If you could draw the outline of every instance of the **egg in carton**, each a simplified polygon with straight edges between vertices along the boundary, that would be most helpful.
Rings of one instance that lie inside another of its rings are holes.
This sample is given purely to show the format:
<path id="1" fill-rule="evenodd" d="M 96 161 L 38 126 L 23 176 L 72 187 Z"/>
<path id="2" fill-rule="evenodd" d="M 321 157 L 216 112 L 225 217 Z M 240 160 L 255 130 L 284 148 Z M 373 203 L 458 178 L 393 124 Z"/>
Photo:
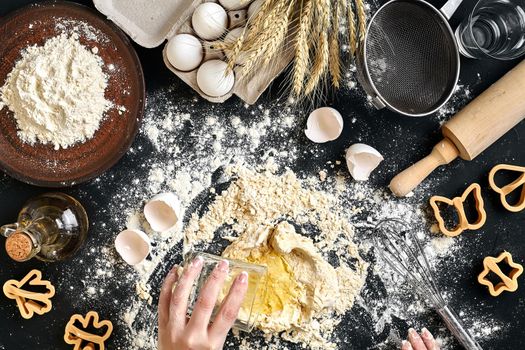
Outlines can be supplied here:
<path id="1" fill-rule="evenodd" d="M 228 53 L 214 48 L 213 44 L 218 40 L 235 41 L 243 31 L 248 17 L 253 15 L 260 6 L 263 0 L 248 1 L 234 0 L 207 1 L 201 0 L 148 0 L 121 1 L 117 0 L 93 0 L 96 8 L 119 26 L 139 45 L 149 48 L 159 46 L 167 39 L 168 41 L 163 50 L 164 62 L 169 69 L 207 100 L 218 103 L 223 102 L 235 94 L 249 104 L 253 104 L 276 77 L 285 69 L 292 59 L 292 52 L 285 50 L 262 69 L 249 76 L 241 76 L 243 58 L 241 53 L 232 72 L 226 73 Z"/>

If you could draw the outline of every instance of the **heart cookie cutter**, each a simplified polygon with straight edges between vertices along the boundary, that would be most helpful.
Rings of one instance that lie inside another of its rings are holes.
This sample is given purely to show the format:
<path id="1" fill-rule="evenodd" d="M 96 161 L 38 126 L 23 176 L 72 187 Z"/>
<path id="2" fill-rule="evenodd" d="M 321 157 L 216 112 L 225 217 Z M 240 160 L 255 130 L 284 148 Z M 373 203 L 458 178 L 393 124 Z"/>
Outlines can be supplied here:
<path id="1" fill-rule="evenodd" d="M 478 279 L 479 283 L 488 287 L 489 289 L 489 293 L 493 296 L 498 296 L 504 291 L 515 292 L 518 287 L 518 277 L 523 273 L 523 269 L 522 265 L 514 262 L 511 254 L 505 251 L 497 257 L 485 257 L 483 262 L 484 270 L 479 274 Z M 491 272 L 495 273 L 502 281 L 495 285 L 485 277 Z M 503 273 L 498 265 L 504 260 L 512 269 L 508 275 L 508 276 Z"/>
<path id="2" fill-rule="evenodd" d="M 42 279 L 42 275 L 41 271 L 34 269 L 27 274 L 21 281 L 13 280 L 8 280 L 3 286 L 3 292 L 7 297 L 16 301 L 18 307 L 22 317 L 26 319 L 32 318 L 34 314 L 42 315 L 50 311 L 52 307 L 51 299 L 55 294 L 55 289 L 51 282 Z M 26 284 L 30 286 L 44 286 L 47 290 L 45 293 L 33 292 L 23 289 Z"/>
<path id="3" fill-rule="evenodd" d="M 500 199 L 504 207 L 508 210 L 512 212 L 517 212 L 521 211 L 525 209 L 525 167 L 506 164 L 500 164 L 492 168 L 489 174 L 489 184 L 492 189 L 496 192 L 500 194 Z M 510 183 L 502 187 L 497 186 L 495 182 L 495 177 L 496 173 L 501 170 L 506 170 L 514 172 L 521 173 L 517 179 Z M 522 189 L 519 201 L 516 204 L 512 205 L 507 201 L 507 196 L 514 191 L 520 187 L 521 185 Z"/>
<path id="4" fill-rule="evenodd" d="M 434 196 L 430 198 L 430 203 L 439 226 L 440 231 L 447 236 L 452 237 L 456 236 L 467 230 L 476 230 L 480 228 L 485 224 L 487 216 L 484 206 L 484 201 L 481 194 L 481 188 L 479 184 L 473 183 L 465 190 L 461 197 L 456 197 L 451 200 L 445 197 L 439 196 Z M 454 206 L 458 214 L 458 225 L 452 230 L 447 229 L 444 218 L 441 215 L 438 203 L 443 203 Z M 478 213 L 478 218 L 475 223 L 470 223 L 465 212 L 464 203 L 472 192 L 474 196 L 476 209 Z"/>
<path id="5" fill-rule="evenodd" d="M 107 320 L 100 321 L 98 313 L 94 311 L 90 311 L 84 316 L 77 314 L 73 315 L 70 319 L 65 328 L 64 340 L 67 344 L 74 345 L 74 350 L 105 350 L 105 341 L 110 337 L 113 330 L 113 325 L 111 321 Z M 107 328 L 102 335 L 93 334 L 84 330 L 91 326 L 97 329 L 105 327 Z M 76 321 L 84 328 L 82 329 L 75 325 Z M 83 346 L 82 343 L 88 343 Z"/>

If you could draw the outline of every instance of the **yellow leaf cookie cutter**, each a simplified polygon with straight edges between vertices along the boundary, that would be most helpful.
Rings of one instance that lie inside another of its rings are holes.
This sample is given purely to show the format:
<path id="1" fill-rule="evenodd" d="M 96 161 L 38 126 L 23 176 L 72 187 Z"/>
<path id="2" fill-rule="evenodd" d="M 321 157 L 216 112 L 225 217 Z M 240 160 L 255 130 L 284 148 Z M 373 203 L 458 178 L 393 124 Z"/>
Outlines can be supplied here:
<path id="1" fill-rule="evenodd" d="M 506 164 L 500 164 L 492 168 L 489 174 L 489 184 L 492 189 L 496 192 L 500 194 L 500 199 L 504 207 L 508 210 L 512 212 L 517 212 L 521 211 L 525 209 L 525 167 Z M 502 187 L 497 186 L 494 180 L 496 173 L 501 170 L 506 170 L 521 173 L 521 174 L 517 179 L 510 183 Z M 521 185 L 522 189 L 519 201 L 515 205 L 511 205 L 507 200 L 507 196 L 514 191 L 520 187 Z"/>
<path id="2" fill-rule="evenodd" d="M 485 257 L 483 262 L 484 270 L 479 274 L 478 279 L 479 283 L 488 287 L 489 293 L 493 296 L 498 296 L 504 291 L 515 292 L 518 287 L 518 277 L 523 273 L 523 269 L 522 265 L 514 262 L 511 254 L 505 251 L 497 257 Z M 503 273 L 497 264 L 504 261 L 512 268 L 508 276 Z M 495 273 L 502 281 L 495 285 L 485 277 L 491 272 Z"/>
<path id="3" fill-rule="evenodd" d="M 479 184 L 473 183 L 466 189 L 461 197 L 456 197 L 451 200 L 445 197 L 439 196 L 434 196 L 430 198 L 430 203 L 439 226 L 440 231 L 447 236 L 452 237 L 456 236 L 467 230 L 475 230 L 480 228 L 485 224 L 487 216 L 484 206 L 484 201 L 481 194 L 481 188 Z M 445 221 L 441 215 L 438 205 L 439 202 L 454 206 L 458 213 L 458 224 L 454 229 L 450 230 L 446 228 Z M 478 215 L 478 219 L 473 223 L 469 223 L 468 219 L 465 212 L 464 203 L 470 194 L 470 193 L 474 193 L 475 204 Z"/>
<path id="4" fill-rule="evenodd" d="M 100 321 L 98 313 L 94 311 L 90 311 L 84 316 L 77 314 L 73 315 L 70 319 L 65 328 L 64 341 L 70 345 L 74 345 L 74 350 L 96 350 L 95 345 L 98 346 L 97 350 L 105 350 L 105 341 L 110 337 L 113 330 L 113 325 L 111 321 L 107 320 Z M 84 330 L 90 326 L 99 329 L 106 327 L 106 331 L 101 335 L 93 334 Z M 84 329 L 79 328 L 74 323 L 79 322 Z M 82 343 L 88 343 L 83 346 Z"/>
<path id="5" fill-rule="evenodd" d="M 7 297 L 16 301 L 18 307 L 22 317 L 26 319 L 32 318 L 34 314 L 42 315 L 50 311 L 52 307 L 51 299 L 55 294 L 55 289 L 51 282 L 42 279 L 42 275 L 41 271 L 34 269 L 27 274 L 21 281 L 13 280 L 8 280 L 3 286 L 3 292 Z M 27 284 L 30 286 L 43 286 L 48 290 L 44 293 L 32 292 L 22 288 Z"/>

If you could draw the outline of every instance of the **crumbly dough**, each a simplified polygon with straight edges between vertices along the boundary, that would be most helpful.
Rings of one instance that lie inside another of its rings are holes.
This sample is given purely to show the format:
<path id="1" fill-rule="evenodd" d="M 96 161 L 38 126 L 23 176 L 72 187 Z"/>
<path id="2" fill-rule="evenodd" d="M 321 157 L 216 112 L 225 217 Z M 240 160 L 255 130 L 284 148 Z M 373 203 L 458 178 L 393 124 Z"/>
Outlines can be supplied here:
<path id="1" fill-rule="evenodd" d="M 354 241 L 354 229 L 346 215 L 347 210 L 335 197 L 315 188 L 316 182 L 300 181 L 292 171 L 288 170 L 279 175 L 275 173 L 278 168 L 271 163 L 267 163 L 256 170 L 239 165 L 226 168 L 226 174 L 235 179 L 227 189 L 217 194 L 212 202 L 206 206 L 206 212 L 201 216 L 197 213 L 193 214 L 184 231 L 184 251 L 200 250 L 205 252 L 216 239 L 228 239 L 232 244 L 222 253 L 226 256 L 235 256 L 241 259 L 268 265 L 269 269 L 276 271 L 268 289 L 269 299 L 255 306 L 261 309 L 265 315 L 258 322 L 259 328 L 266 331 L 268 341 L 275 336 L 311 349 L 336 350 L 340 345 L 332 341 L 333 332 L 351 308 L 365 283 L 368 265 L 362 258 Z M 294 227 L 290 222 L 304 230 L 304 235 L 295 232 Z M 330 256 L 333 267 L 323 258 Z M 315 242 L 305 236 L 315 234 Z"/>
<path id="2" fill-rule="evenodd" d="M 267 333 L 283 332 L 295 327 L 300 328 L 306 323 L 310 322 L 312 315 L 317 315 L 333 307 L 339 296 L 339 289 L 337 272 L 321 255 L 310 239 L 298 234 L 290 223 L 283 221 L 273 228 L 267 227 L 261 230 L 246 232 L 224 250 L 223 256 L 233 259 L 237 259 L 257 264 L 268 266 L 267 281 L 267 292 L 265 298 L 261 300 L 256 300 L 253 311 L 260 315 L 256 325 L 262 330 Z"/>

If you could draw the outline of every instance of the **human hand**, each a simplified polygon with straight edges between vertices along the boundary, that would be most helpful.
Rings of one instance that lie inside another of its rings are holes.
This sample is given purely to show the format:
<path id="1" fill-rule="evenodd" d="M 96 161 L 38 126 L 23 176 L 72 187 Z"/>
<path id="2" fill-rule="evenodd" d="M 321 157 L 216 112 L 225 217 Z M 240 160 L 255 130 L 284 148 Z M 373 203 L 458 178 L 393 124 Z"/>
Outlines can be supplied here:
<path id="1" fill-rule="evenodd" d="M 425 328 L 423 328 L 420 335 L 411 327 L 408 332 L 408 340 L 403 340 L 401 350 L 439 350 L 439 346 L 435 340 L 432 334 Z"/>
<path id="2" fill-rule="evenodd" d="M 178 278 L 176 265 L 166 277 L 161 290 L 158 308 L 159 313 L 158 322 L 158 350 L 217 350 L 222 348 L 228 333 L 235 321 L 247 290 L 248 273 L 244 272 L 239 275 L 231 286 L 230 290 L 212 324 L 210 324 L 210 318 L 225 279 L 228 274 L 228 261 L 224 260 L 219 262 L 202 288 L 192 313 L 191 319 L 187 319 L 188 301 L 192 285 L 201 272 L 203 265 L 202 257 L 196 257 Z"/>

